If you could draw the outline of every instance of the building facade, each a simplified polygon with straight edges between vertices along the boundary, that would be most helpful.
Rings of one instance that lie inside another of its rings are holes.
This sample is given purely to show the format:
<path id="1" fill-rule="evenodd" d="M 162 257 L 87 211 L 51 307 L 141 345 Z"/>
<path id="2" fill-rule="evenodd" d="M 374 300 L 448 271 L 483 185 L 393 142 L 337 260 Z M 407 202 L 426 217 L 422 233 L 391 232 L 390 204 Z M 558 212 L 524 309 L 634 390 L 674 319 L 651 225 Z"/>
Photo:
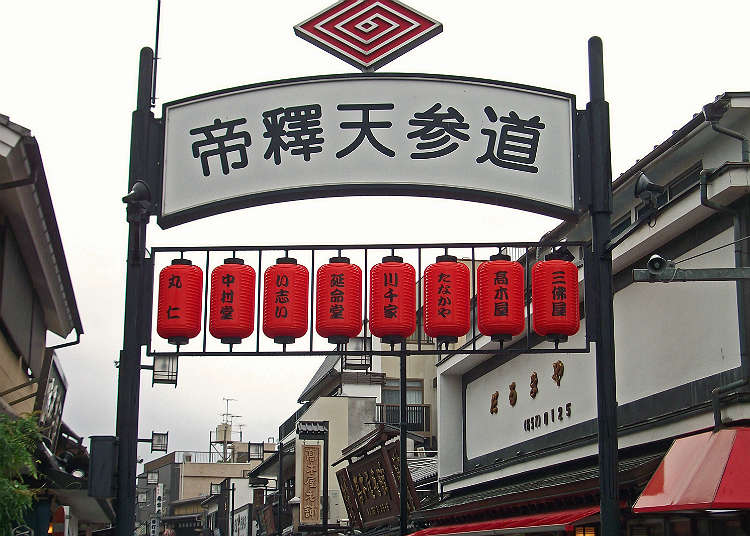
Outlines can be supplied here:
<path id="1" fill-rule="evenodd" d="M 701 470 L 699 451 L 680 471 L 705 474 L 721 485 L 737 486 L 739 499 L 731 508 L 711 507 L 711 501 L 694 504 L 682 503 L 674 486 L 692 486 L 696 483 L 674 484 L 674 457 L 682 437 L 716 438 L 714 429 L 725 428 L 739 439 L 750 418 L 750 396 L 747 392 L 750 295 L 747 281 L 681 281 L 680 269 L 749 267 L 750 205 L 750 168 L 746 139 L 750 129 L 750 93 L 727 93 L 719 98 L 614 181 L 612 228 L 615 332 L 619 454 L 619 488 L 622 505 L 623 534 L 658 536 L 672 534 L 749 534 L 750 487 L 724 474 Z M 426 506 L 414 517 L 425 528 L 419 535 L 459 534 L 479 530 L 555 533 L 598 534 L 597 400 L 594 343 L 588 353 L 525 354 L 513 351 L 513 340 L 504 352 L 478 360 L 454 351 L 437 363 L 438 385 L 439 483 L 442 499 Z M 564 223 L 543 238 L 551 240 L 591 241 L 590 224 L 587 215 L 577 223 Z M 653 254 L 668 260 L 666 282 L 635 282 L 632 270 L 645 267 Z M 651 480 L 669 504 L 650 503 L 647 509 L 639 507 L 639 497 Z M 587 348 L 585 312 L 581 330 L 559 348 Z M 578 269 L 583 307 L 584 274 L 581 248 L 569 248 Z M 532 265 L 550 251 L 540 250 L 519 261 Z M 636 192 L 636 184 L 643 175 L 656 186 Z M 552 348 L 554 344 L 537 337 L 536 349 Z M 494 343 L 481 336 L 476 345 L 487 349 Z M 665 468 L 672 468 L 671 479 L 664 476 Z"/>

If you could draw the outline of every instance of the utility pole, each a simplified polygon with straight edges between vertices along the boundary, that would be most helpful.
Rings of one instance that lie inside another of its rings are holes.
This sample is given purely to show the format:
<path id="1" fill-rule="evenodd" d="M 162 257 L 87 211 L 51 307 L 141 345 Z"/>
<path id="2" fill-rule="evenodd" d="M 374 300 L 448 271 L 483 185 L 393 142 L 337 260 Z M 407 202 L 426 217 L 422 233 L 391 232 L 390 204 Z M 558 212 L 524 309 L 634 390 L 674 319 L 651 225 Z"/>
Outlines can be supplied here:
<path id="1" fill-rule="evenodd" d="M 586 108 L 590 127 L 591 161 L 591 183 L 592 201 L 590 209 L 592 229 L 592 267 L 595 279 L 598 289 L 598 325 L 596 341 L 596 377 L 597 391 L 601 532 L 602 536 L 618 536 L 620 532 L 620 517 L 618 496 L 617 467 L 618 450 L 613 301 L 612 255 L 608 245 L 611 226 L 612 202 L 612 182 L 609 113 L 608 104 L 604 96 L 603 47 L 600 37 L 592 37 L 588 41 L 590 100 Z"/>
<path id="2" fill-rule="evenodd" d="M 140 53 L 137 104 L 132 119 L 129 183 L 129 193 L 123 199 L 127 206 L 128 240 L 123 343 L 119 364 L 116 433 L 118 440 L 118 491 L 116 501 L 117 522 L 116 536 L 132 536 L 135 527 L 136 485 L 141 355 L 143 340 L 141 313 L 143 313 L 146 231 L 152 207 L 151 193 L 147 182 L 152 172 L 150 156 L 151 145 L 156 140 L 150 139 L 151 125 L 154 119 L 150 110 L 153 68 L 153 51 L 149 48 L 143 48 Z"/>

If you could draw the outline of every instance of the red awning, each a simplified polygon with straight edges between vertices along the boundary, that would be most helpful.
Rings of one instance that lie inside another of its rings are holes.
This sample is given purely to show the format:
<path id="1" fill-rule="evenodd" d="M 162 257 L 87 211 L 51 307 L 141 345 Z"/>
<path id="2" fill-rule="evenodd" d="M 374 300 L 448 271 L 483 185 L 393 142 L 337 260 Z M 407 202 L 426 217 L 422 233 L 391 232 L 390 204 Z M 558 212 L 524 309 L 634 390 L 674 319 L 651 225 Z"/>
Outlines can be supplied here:
<path id="1" fill-rule="evenodd" d="M 707 432 L 679 439 L 674 442 L 633 508 L 634 513 L 639 513 L 707 509 L 750 509 L 750 428 L 731 428 L 713 432 Z"/>
<path id="2" fill-rule="evenodd" d="M 524 530 L 524 532 L 564 531 L 570 531 L 574 530 L 573 524 L 595 515 L 599 513 L 599 506 L 590 507 L 537 514 L 504 518 L 486 521 L 463 524 L 432 527 L 415 532 L 410 536 L 430 536 L 468 534 L 475 536 L 481 536 L 485 534 L 501 534 L 505 532 L 516 532 L 520 529 L 539 529 L 537 530 Z"/>

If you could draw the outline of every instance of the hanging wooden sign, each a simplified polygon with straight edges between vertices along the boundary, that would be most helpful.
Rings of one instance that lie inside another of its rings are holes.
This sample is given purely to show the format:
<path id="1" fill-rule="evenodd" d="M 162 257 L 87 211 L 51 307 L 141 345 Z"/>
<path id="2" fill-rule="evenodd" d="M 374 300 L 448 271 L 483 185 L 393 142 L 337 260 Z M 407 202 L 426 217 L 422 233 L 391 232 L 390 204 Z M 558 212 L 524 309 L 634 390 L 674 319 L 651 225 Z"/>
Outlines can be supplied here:
<path id="1" fill-rule="evenodd" d="M 320 469 L 321 449 L 320 445 L 303 445 L 302 454 L 302 484 L 300 510 L 300 524 L 320 524 L 321 520 L 320 502 L 321 492 L 321 476 Z"/>

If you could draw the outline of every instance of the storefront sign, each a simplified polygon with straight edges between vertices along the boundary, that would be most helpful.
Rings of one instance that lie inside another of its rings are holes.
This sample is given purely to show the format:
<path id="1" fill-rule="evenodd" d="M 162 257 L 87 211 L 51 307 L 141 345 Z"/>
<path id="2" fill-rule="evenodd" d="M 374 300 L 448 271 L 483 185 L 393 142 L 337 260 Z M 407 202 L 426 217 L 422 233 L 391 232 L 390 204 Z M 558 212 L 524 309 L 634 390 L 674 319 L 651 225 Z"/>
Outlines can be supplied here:
<path id="1" fill-rule="evenodd" d="M 302 484 L 300 510 L 300 524 L 319 524 L 321 520 L 320 504 L 321 490 L 320 460 L 321 456 L 321 445 L 303 445 L 302 454 Z"/>
<path id="2" fill-rule="evenodd" d="M 233 536 L 251 536 L 251 505 L 246 505 L 235 511 L 233 517 Z"/>
<path id="3" fill-rule="evenodd" d="M 184 99 L 164 105 L 165 138 L 160 226 L 166 227 L 237 208 L 295 199 L 344 195 L 411 195 L 456 198 L 506 205 L 562 217 L 571 215 L 574 209 L 573 176 L 574 145 L 573 138 L 574 96 L 565 93 L 486 80 L 432 75 L 386 75 L 341 75 L 266 83 Z"/>
<path id="4" fill-rule="evenodd" d="M 400 503 L 399 492 L 400 488 L 399 441 L 384 446 L 360 460 L 337 472 L 337 476 L 350 520 L 352 526 L 367 529 L 389 523 L 398 517 L 400 512 Z M 407 504 L 410 512 L 414 510 L 418 501 L 410 473 L 407 473 L 407 487 L 408 491 Z"/>
<path id="5" fill-rule="evenodd" d="M 504 457 L 501 451 L 507 448 L 510 455 L 514 455 L 520 444 L 595 418 L 596 414 L 595 372 L 593 359 L 575 358 L 551 359 L 559 356 L 539 354 L 520 356 L 469 382 L 466 387 L 466 456 L 468 461 L 494 452 L 499 457 Z"/>
<path id="6" fill-rule="evenodd" d="M 361 517 L 356 501 L 351 481 L 350 480 L 346 468 L 336 471 L 336 476 L 338 481 L 344 503 L 349 519 L 350 526 L 363 531 L 363 527 Z"/>
<path id="7" fill-rule="evenodd" d="M 362 518 L 364 528 L 366 529 L 386 523 L 399 515 L 399 500 L 398 489 L 391 465 L 385 456 L 383 448 L 348 466 L 347 470 L 358 508 Z"/>

